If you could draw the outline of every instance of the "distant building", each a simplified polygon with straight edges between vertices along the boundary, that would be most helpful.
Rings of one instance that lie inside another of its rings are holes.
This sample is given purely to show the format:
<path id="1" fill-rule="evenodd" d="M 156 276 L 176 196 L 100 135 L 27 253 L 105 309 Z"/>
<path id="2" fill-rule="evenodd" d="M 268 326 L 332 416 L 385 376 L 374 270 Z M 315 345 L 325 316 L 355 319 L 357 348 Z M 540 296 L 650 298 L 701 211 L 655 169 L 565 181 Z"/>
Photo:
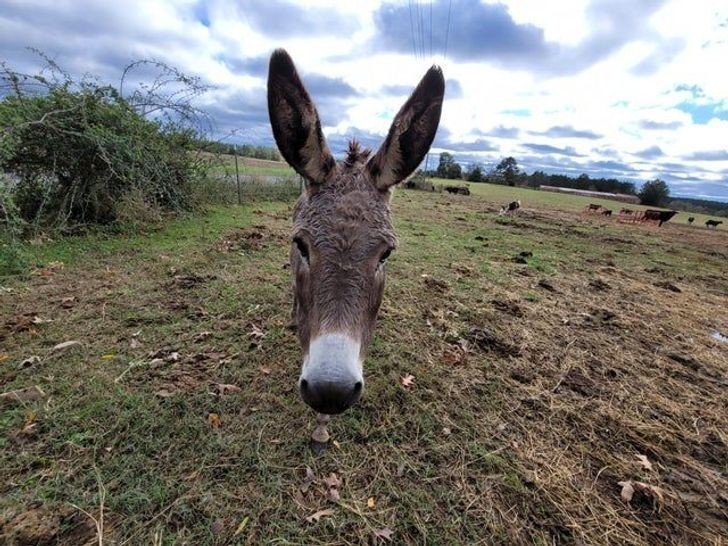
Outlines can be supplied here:
<path id="1" fill-rule="evenodd" d="M 623 194 L 602 192 L 560 187 L 541 185 L 538 189 L 545 191 L 559 192 L 590 197 L 601 198 L 635 204 L 639 204 L 640 201 L 638 196 L 629 194 Z"/>

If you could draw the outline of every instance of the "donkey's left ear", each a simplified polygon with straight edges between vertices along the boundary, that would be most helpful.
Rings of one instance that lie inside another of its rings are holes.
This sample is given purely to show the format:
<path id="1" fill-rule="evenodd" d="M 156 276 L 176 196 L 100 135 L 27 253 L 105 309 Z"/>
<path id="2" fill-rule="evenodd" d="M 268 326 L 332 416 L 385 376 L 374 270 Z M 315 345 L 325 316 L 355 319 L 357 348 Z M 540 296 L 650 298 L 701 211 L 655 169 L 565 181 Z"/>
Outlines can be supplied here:
<path id="1" fill-rule="evenodd" d="M 367 168 L 378 189 L 385 190 L 407 178 L 419 165 L 432 144 L 439 124 L 445 88 L 445 83 L 442 71 L 438 66 L 429 69 L 407 101 L 396 115 L 385 141 L 375 155 L 368 161 Z"/>

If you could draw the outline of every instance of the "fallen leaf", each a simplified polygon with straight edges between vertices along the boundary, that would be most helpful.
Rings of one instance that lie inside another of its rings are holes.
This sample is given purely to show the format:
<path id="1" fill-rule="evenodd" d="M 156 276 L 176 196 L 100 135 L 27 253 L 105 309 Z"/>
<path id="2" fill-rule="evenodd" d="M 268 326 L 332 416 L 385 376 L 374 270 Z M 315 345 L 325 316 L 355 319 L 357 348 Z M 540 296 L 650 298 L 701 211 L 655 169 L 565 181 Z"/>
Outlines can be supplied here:
<path id="1" fill-rule="evenodd" d="M 300 487 L 301 492 L 306 493 L 310 487 L 316 480 L 315 474 L 311 468 L 307 466 L 305 471 L 305 475 L 304 480 Z"/>
<path id="2" fill-rule="evenodd" d="M 241 533 L 242 533 L 246 526 L 247 526 L 249 519 L 248 515 L 247 517 L 246 515 L 236 529 L 233 535 L 233 537 L 237 536 Z"/>
<path id="3" fill-rule="evenodd" d="M 659 510 L 664 503 L 665 494 L 662 489 L 643 482 L 628 480 L 629 481 L 618 482 L 618 485 L 622 486 L 621 495 L 622 500 L 628 503 L 633 500 L 634 496 L 639 493 L 651 498 L 653 502 L 653 506 Z"/>
<path id="4" fill-rule="evenodd" d="M 31 322 L 34 324 L 39 325 L 48 323 L 52 322 L 52 319 L 43 319 L 37 316 L 34 316 Z"/>
<path id="5" fill-rule="evenodd" d="M 264 366 L 260 366 L 259 369 L 260 372 L 265 375 L 270 375 L 271 371 L 270 369 Z"/>
<path id="6" fill-rule="evenodd" d="M 322 481 L 323 481 L 326 486 L 330 488 L 338 488 L 342 482 L 333 471 L 328 477 L 324 477 Z"/>
<path id="7" fill-rule="evenodd" d="M 367 500 L 367 507 L 371 509 L 374 509 L 376 505 L 376 503 L 374 497 L 369 497 Z"/>
<path id="8" fill-rule="evenodd" d="M 332 444 L 338 449 L 342 448 L 341 447 L 340 443 L 338 441 L 334 440 L 333 439 Z"/>
<path id="9" fill-rule="evenodd" d="M 394 532 L 391 528 L 386 527 L 381 529 L 376 529 L 372 531 L 372 535 L 376 543 L 380 539 L 388 541 L 392 541 L 392 536 Z"/>
<path id="10" fill-rule="evenodd" d="M 325 509 L 318 511 L 304 519 L 309 523 L 317 522 L 323 517 L 328 517 L 334 515 L 334 510 L 330 509 Z"/>
<path id="11" fill-rule="evenodd" d="M 256 325 L 254 324 L 252 325 L 251 326 L 251 337 L 257 338 L 261 338 L 265 337 L 265 334 L 263 330 Z"/>
<path id="12" fill-rule="evenodd" d="M 11 402 L 25 402 L 40 399 L 46 396 L 43 390 L 37 386 L 34 386 L 11 391 L 0 394 L 0 400 Z"/>
<path id="13" fill-rule="evenodd" d="M 155 395 L 165 398 L 172 397 L 176 392 L 177 391 L 172 391 L 165 389 L 161 389 L 157 391 L 156 390 Z"/>
<path id="14" fill-rule="evenodd" d="M 195 342 L 203 341 L 212 335 L 210 331 L 203 331 L 196 335 L 193 340 Z"/>
<path id="15" fill-rule="evenodd" d="M 180 360 L 180 356 L 179 352 L 170 352 L 165 359 L 166 361 L 171 362 L 175 362 Z"/>
<path id="16" fill-rule="evenodd" d="M 338 502 L 340 499 L 340 494 L 337 488 L 330 488 L 327 492 L 326 496 L 329 501 L 334 502 Z"/>
<path id="17" fill-rule="evenodd" d="M 622 488 L 620 495 L 623 501 L 628 503 L 632 500 L 634 493 L 634 489 L 631 481 L 617 482 Z"/>
<path id="18" fill-rule="evenodd" d="M 30 412 L 24 416 L 24 422 L 21 431 L 22 434 L 30 434 L 37 425 L 36 418 L 37 416 L 35 412 Z"/>
<path id="19" fill-rule="evenodd" d="M 227 394 L 242 392 L 242 389 L 236 385 L 232 384 L 225 384 L 216 383 L 215 386 L 221 396 L 229 395 Z"/>
<path id="20" fill-rule="evenodd" d="M 224 522 L 220 519 L 216 519 L 211 526 L 211 531 L 213 535 L 220 535 L 224 530 Z"/>
<path id="21" fill-rule="evenodd" d="M 116 355 L 112 354 L 106 354 L 101 356 L 101 359 L 105 361 L 109 361 L 114 359 Z"/>
<path id="22" fill-rule="evenodd" d="M 52 348 L 52 351 L 64 350 L 65 349 L 75 346 L 81 345 L 81 342 L 77 340 L 68 340 L 70 341 L 63 342 L 56 345 Z"/>
<path id="23" fill-rule="evenodd" d="M 443 427 L 442 430 L 442 434 L 446 436 L 450 435 L 452 433 L 451 429 L 447 427 Z"/>
<path id="24" fill-rule="evenodd" d="M 208 413 L 207 419 L 208 423 L 214 428 L 220 428 L 221 424 L 221 420 L 219 414 L 214 413 L 210 413 L 209 415 Z"/>
<path id="25" fill-rule="evenodd" d="M 30 367 L 40 362 L 40 357 L 34 355 L 32 356 L 27 358 L 21 362 L 20 367 L 21 368 L 25 368 Z"/>
<path id="26" fill-rule="evenodd" d="M 411 374 L 407 374 L 407 375 L 402 377 L 401 379 L 401 383 L 404 388 L 410 388 L 414 386 L 415 377 Z"/>
<path id="27" fill-rule="evenodd" d="M 636 453 L 636 457 L 641 465 L 642 465 L 644 469 L 648 470 L 648 471 L 653 469 L 652 464 L 645 455 L 637 454 Z"/>
<path id="28" fill-rule="evenodd" d="M 0 353 L 0 363 L 5 361 L 9 360 L 10 356 L 6 353 Z"/>
<path id="29" fill-rule="evenodd" d="M 132 349 L 136 349 L 140 347 L 141 346 L 141 342 L 135 337 L 133 337 L 130 342 L 130 348 Z"/>

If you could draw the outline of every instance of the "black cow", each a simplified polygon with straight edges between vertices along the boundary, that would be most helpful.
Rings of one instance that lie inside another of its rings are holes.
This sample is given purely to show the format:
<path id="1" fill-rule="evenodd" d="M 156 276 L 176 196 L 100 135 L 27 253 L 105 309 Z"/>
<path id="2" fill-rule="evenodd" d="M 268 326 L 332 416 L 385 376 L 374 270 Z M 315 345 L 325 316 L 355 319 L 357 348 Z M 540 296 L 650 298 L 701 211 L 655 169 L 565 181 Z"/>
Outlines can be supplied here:
<path id="1" fill-rule="evenodd" d="M 601 211 L 601 214 L 608 217 L 611 217 L 613 211 L 608 209 L 605 209 Z"/>
<path id="2" fill-rule="evenodd" d="M 705 222 L 707 228 L 711 228 L 715 229 L 719 225 L 723 223 L 723 221 L 714 220 L 710 219 Z"/>
<path id="3" fill-rule="evenodd" d="M 470 195 L 470 191 L 468 187 L 466 186 L 445 186 L 445 191 L 452 194 L 469 195 Z"/>
<path id="4" fill-rule="evenodd" d="M 688 224 L 692 225 L 693 221 L 694 223 L 695 218 L 693 217 L 689 217 L 687 221 L 688 221 Z"/>

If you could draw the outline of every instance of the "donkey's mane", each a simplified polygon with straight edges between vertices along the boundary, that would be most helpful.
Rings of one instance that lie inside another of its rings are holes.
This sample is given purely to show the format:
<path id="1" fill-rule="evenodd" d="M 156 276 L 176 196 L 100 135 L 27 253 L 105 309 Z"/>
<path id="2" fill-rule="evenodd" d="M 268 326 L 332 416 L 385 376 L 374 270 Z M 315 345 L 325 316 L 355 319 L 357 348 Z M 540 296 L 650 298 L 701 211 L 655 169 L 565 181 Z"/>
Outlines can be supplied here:
<path id="1" fill-rule="evenodd" d="M 349 142 L 347 156 L 344 161 L 345 167 L 352 167 L 358 163 L 364 162 L 368 159 L 372 152 L 370 148 L 362 148 L 359 142 L 355 138 Z"/>

